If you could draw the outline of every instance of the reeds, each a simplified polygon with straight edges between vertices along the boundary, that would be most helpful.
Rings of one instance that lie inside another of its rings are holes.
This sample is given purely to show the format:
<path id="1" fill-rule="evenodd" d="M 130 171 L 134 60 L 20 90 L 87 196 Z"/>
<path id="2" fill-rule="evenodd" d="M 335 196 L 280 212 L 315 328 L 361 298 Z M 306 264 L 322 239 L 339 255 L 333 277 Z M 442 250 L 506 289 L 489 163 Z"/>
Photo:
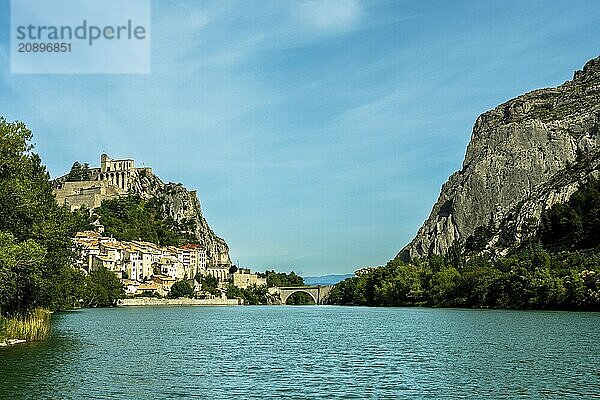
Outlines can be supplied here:
<path id="1" fill-rule="evenodd" d="M 25 317 L 20 317 L 6 318 L 0 325 L 4 325 L 4 330 L 3 335 L 9 339 L 23 339 L 29 341 L 39 341 L 47 339 L 50 333 L 50 328 L 51 312 L 45 309 L 37 309 Z"/>

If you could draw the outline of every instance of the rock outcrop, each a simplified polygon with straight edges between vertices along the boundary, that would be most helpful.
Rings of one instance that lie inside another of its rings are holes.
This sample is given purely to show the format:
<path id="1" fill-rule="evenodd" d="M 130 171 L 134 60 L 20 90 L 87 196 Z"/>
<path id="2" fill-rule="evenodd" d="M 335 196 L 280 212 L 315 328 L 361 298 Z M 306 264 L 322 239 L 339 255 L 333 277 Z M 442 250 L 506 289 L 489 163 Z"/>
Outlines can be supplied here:
<path id="1" fill-rule="evenodd" d="M 225 265 L 230 264 L 229 250 L 227 243 L 214 233 L 203 216 L 200 204 L 196 192 L 187 190 L 182 184 L 170 183 L 165 183 L 147 167 L 137 168 L 133 159 L 112 159 L 104 153 L 101 157 L 101 164 L 99 168 L 89 168 L 86 163 L 83 169 L 80 164 L 76 163 L 69 174 L 54 179 L 53 184 L 55 197 L 58 203 L 73 210 L 83 207 L 94 209 L 100 206 L 103 200 L 116 198 L 129 195 L 138 195 L 142 198 L 147 199 L 153 198 L 158 200 L 161 205 L 163 215 L 173 220 L 179 225 L 189 227 L 188 233 L 196 237 L 199 243 L 205 246 L 207 254 L 207 263 L 214 265 Z"/>
<path id="2" fill-rule="evenodd" d="M 413 240 L 396 256 L 405 259 L 445 253 L 456 243 L 462 244 L 479 227 L 485 227 L 491 232 L 486 249 L 497 254 L 505 254 L 536 228 L 536 221 L 544 209 L 568 200 L 572 193 L 591 176 L 600 173 L 600 57 L 587 62 L 582 71 L 575 72 L 573 79 L 555 88 L 536 90 L 513 99 L 477 117 L 461 170 L 454 173 L 442 187 L 440 195 L 430 215 Z"/>
<path id="3" fill-rule="evenodd" d="M 181 183 L 163 183 L 158 176 L 148 171 L 137 172 L 131 182 L 130 193 L 147 199 L 152 198 L 158 199 L 162 205 L 163 213 L 179 223 L 190 222 L 194 234 L 206 248 L 209 263 L 215 265 L 230 264 L 229 248 L 225 240 L 217 236 L 208 224 L 202 213 L 201 206 L 196 191 L 189 191 Z"/>

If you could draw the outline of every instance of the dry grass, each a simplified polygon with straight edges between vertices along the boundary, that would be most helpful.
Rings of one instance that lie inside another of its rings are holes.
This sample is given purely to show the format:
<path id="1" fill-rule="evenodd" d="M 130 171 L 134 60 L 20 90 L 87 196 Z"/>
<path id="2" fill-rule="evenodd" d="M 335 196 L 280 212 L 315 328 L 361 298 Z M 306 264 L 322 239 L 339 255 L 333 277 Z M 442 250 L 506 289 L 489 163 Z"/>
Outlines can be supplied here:
<path id="1" fill-rule="evenodd" d="M 0 335 L 12 339 L 24 339 L 28 341 L 38 341 L 47 339 L 50 333 L 50 323 L 51 315 L 50 311 L 43 309 L 36 309 L 29 315 L 23 318 L 8 318 L 3 320 L 0 324 L 4 331 Z"/>

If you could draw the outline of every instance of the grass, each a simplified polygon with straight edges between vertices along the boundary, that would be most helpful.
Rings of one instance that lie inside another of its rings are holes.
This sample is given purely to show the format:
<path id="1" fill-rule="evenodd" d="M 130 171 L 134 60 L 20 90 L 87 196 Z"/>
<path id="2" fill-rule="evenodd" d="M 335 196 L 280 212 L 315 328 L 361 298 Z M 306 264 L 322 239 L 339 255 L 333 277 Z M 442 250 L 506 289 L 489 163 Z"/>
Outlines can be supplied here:
<path id="1" fill-rule="evenodd" d="M 18 317 L 8 318 L 0 317 L 0 340 L 7 339 L 24 339 L 28 341 L 39 341 L 47 339 L 50 333 L 51 312 L 45 309 L 37 309 L 25 317 Z"/>

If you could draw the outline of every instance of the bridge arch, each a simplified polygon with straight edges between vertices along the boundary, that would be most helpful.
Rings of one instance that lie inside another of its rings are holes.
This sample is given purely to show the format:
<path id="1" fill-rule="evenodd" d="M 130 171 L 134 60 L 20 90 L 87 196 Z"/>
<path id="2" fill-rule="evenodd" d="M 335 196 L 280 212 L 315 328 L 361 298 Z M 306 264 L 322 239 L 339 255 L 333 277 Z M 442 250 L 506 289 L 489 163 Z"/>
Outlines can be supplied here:
<path id="1" fill-rule="evenodd" d="M 312 292 L 312 291 L 304 289 L 300 289 L 296 290 L 290 290 L 280 294 L 280 299 L 282 303 L 283 304 L 287 304 L 287 300 L 292 296 L 297 293 L 303 293 L 307 294 L 311 297 L 315 304 L 318 304 L 319 298 L 318 300 Z"/>
<path id="2" fill-rule="evenodd" d="M 303 292 L 308 294 L 314 301 L 316 305 L 324 304 L 326 302 L 332 287 L 333 286 L 327 285 L 322 286 L 318 285 L 316 286 L 306 286 L 284 287 L 272 287 L 268 289 L 270 293 L 274 295 L 278 295 L 280 304 L 286 304 L 289 297 L 295 293 L 299 292 Z"/>

